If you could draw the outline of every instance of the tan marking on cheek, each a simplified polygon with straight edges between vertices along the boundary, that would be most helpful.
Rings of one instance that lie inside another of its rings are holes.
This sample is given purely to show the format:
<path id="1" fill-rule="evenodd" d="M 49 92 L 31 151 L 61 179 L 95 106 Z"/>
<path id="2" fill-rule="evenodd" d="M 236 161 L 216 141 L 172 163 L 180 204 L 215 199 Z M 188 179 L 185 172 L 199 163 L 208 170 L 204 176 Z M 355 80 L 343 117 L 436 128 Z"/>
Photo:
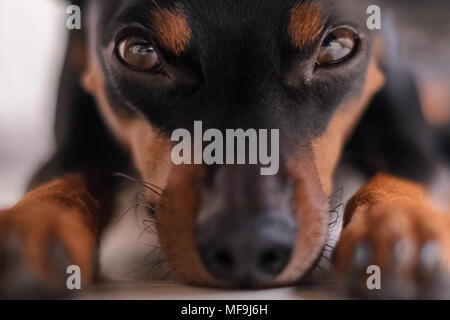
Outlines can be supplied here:
<path id="1" fill-rule="evenodd" d="M 324 26 L 322 19 L 322 14 L 321 9 L 317 6 L 311 3 L 300 3 L 295 5 L 291 12 L 291 16 L 289 28 L 289 32 L 292 42 L 295 47 L 302 47 L 308 44 L 313 42 L 320 34 Z"/>
<path id="2" fill-rule="evenodd" d="M 188 283 L 198 285 L 221 286 L 221 284 L 211 277 L 204 267 L 199 255 L 195 240 L 195 222 L 197 215 L 199 203 L 199 197 L 196 186 L 203 177 L 205 173 L 202 166 L 190 165 L 175 166 L 171 171 L 168 178 L 169 182 L 164 192 L 162 207 L 162 211 L 157 215 L 158 225 L 158 229 L 162 246 L 166 257 L 171 265 L 182 280 Z"/>
<path id="3" fill-rule="evenodd" d="M 384 83 L 384 76 L 380 70 L 375 60 L 373 58 L 369 65 L 366 77 L 364 89 L 360 97 L 352 99 L 346 103 L 340 106 L 330 123 L 325 133 L 320 137 L 313 141 L 313 150 L 316 165 L 323 188 L 327 195 L 331 195 L 333 188 L 333 177 L 336 166 L 340 158 L 344 144 L 348 138 L 375 94 L 380 90 Z"/>
<path id="4" fill-rule="evenodd" d="M 143 180 L 156 185 L 164 190 L 168 182 L 168 175 L 174 166 L 171 159 L 172 144 L 169 137 L 164 136 L 157 130 L 152 127 L 144 120 L 136 120 L 135 124 L 130 130 L 130 147 L 134 164 L 140 173 Z M 156 203 L 158 203 L 160 199 L 156 198 L 154 193 L 147 189 L 147 197 L 152 199 Z"/>
<path id="5" fill-rule="evenodd" d="M 195 223 L 198 211 L 199 197 L 196 187 L 205 174 L 202 166 L 188 165 L 175 166 L 171 159 L 172 144 L 169 138 L 152 129 L 148 124 L 143 123 L 134 127 L 131 149 L 135 164 L 142 176 L 144 181 L 154 183 L 163 189 L 161 197 L 157 197 L 153 192 L 147 191 L 146 196 L 154 202 L 158 208 L 156 218 L 159 236 L 165 258 L 181 280 L 188 283 L 197 285 L 224 286 L 210 276 L 204 267 L 199 255 L 195 239 Z"/>
<path id="6" fill-rule="evenodd" d="M 219 285 L 208 273 L 204 268 L 199 255 L 195 240 L 195 221 L 197 214 L 199 201 L 196 187 L 197 183 L 203 176 L 202 166 L 190 166 L 186 165 L 176 166 L 172 163 L 171 157 L 172 145 L 169 137 L 164 136 L 143 121 L 132 128 L 131 150 L 135 164 L 141 174 L 144 181 L 155 184 L 164 190 L 159 197 L 147 189 L 145 197 L 155 203 L 158 208 L 156 218 L 159 237 L 163 250 L 164 256 L 179 278 L 188 283 L 202 285 Z"/>
<path id="7" fill-rule="evenodd" d="M 83 85 L 86 91 L 92 94 L 95 98 L 101 114 L 105 122 L 117 140 L 124 148 L 130 152 L 135 166 L 138 170 L 143 180 L 164 188 L 170 168 L 171 160 L 170 156 L 171 150 L 171 143 L 169 138 L 163 136 L 146 121 L 139 118 L 123 118 L 117 115 L 112 109 L 107 100 L 104 88 L 104 76 L 97 60 L 91 59 L 89 66 L 83 77 Z M 160 199 L 153 199 L 154 195 L 150 191 L 147 196 L 155 201 Z"/>
<path id="8" fill-rule="evenodd" d="M 85 90 L 92 95 L 95 99 L 102 117 L 119 144 L 128 150 L 130 146 L 130 128 L 132 128 L 134 124 L 134 119 L 128 119 L 119 117 L 112 109 L 106 97 L 104 85 L 104 76 L 99 64 L 97 58 L 91 58 L 87 68 L 82 77 L 82 84 Z"/>
<path id="9" fill-rule="evenodd" d="M 123 119 L 117 116 L 110 107 L 105 95 L 103 83 L 103 74 L 95 61 L 90 66 L 83 79 L 83 84 L 86 90 L 95 96 L 97 103 L 105 121 L 115 136 L 131 153 L 135 167 L 138 169 L 143 181 L 157 185 L 164 190 L 160 197 L 147 189 L 146 198 L 155 203 L 158 208 L 156 218 L 160 239 L 165 257 L 180 278 L 189 283 L 205 285 L 219 285 L 205 270 L 199 256 L 195 241 L 195 220 L 197 213 L 198 198 L 195 187 L 198 180 L 202 178 L 203 172 L 200 166 L 175 166 L 171 159 L 172 144 L 169 137 L 162 134 L 143 119 Z"/>
<path id="10" fill-rule="evenodd" d="M 421 101 L 423 113 L 428 123 L 432 125 L 437 127 L 447 125 L 450 121 L 450 88 L 448 84 L 437 82 L 424 82 L 419 84 L 419 90 Z"/>
<path id="11" fill-rule="evenodd" d="M 309 156 L 302 159 L 291 159 L 288 163 L 288 171 L 292 180 L 296 182 L 297 187 L 294 193 L 293 204 L 299 226 L 296 243 L 291 262 L 286 269 L 277 280 L 281 283 L 291 284 L 299 280 L 311 267 L 318 257 L 325 243 L 328 231 L 329 217 L 329 207 L 326 195 L 322 190 L 318 176 L 312 160 Z"/>
<path id="12" fill-rule="evenodd" d="M 189 45 L 192 33 L 191 29 L 189 28 L 186 16 L 182 10 L 178 8 L 172 8 L 170 9 L 162 9 L 153 13 L 153 24 L 159 40 L 165 48 L 171 50 L 174 54 L 179 55 L 186 51 Z"/>

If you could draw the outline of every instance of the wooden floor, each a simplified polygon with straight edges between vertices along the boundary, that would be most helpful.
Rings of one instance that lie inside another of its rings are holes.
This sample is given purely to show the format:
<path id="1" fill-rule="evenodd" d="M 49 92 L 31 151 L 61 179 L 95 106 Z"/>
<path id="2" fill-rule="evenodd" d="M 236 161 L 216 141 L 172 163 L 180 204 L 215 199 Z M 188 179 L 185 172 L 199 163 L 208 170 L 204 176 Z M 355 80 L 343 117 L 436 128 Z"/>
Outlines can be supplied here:
<path id="1" fill-rule="evenodd" d="M 122 284 L 99 286 L 89 291 L 78 297 L 78 299 L 87 300 L 93 299 L 108 300 L 200 300 L 304 300 L 341 299 L 338 294 L 330 290 L 289 288 L 265 290 L 251 291 L 222 290 L 199 288 L 178 285 L 176 284 L 171 285 L 163 284 L 141 284 L 143 285 L 122 283 Z"/>

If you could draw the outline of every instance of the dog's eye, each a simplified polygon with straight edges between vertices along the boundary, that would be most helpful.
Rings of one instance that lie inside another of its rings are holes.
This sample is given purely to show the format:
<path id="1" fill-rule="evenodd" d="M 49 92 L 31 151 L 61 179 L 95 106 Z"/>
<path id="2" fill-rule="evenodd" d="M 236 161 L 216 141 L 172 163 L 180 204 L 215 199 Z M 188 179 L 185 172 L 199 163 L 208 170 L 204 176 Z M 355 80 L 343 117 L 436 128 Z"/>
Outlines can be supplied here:
<path id="1" fill-rule="evenodd" d="M 147 41 L 143 39 L 132 37 L 124 39 L 120 42 L 117 48 L 118 54 L 123 62 L 128 66 L 132 68 L 144 71 L 157 71 L 160 67 L 160 63 L 158 55 L 155 50 L 153 46 Z"/>
<path id="2" fill-rule="evenodd" d="M 321 66 L 325 65 L 336 64 L 343 61 L 353 54 L 356 44 L 356 38 L 354 34 L 349 30 L 342 28 L 330 32 L 322 43 L 317 59 L 317 65 Z"/>

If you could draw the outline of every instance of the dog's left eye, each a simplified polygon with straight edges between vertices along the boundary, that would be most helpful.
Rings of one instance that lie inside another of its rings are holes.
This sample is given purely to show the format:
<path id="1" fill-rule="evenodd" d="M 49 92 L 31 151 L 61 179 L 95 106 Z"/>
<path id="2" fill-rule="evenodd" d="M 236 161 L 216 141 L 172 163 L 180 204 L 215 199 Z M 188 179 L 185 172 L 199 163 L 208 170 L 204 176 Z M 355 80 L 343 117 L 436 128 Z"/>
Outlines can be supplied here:
<path id="1" fill-rule="evenodd" d="M 121 41 L 118 46 L 117 49 L 118 54 L 122 62 L 129 67 L 139 70 L 146 71 L 155 71 L 159 70 L 161 66 L 158 55 L 155 50 L 153 46 L 147 41 L 143 39 L 133 37 L 129 37 Z"/>
<path id="2" fill-rule="evenodd" d="M 333 31 L 329 33 L 322 43 L 317 59 L 316 63 L 320 66 L 340 63 L 350 57 L 354 51 L 356 47 L 356 38 L 354 34 L 349 30 L 344 28 L 340 28 Z"/>

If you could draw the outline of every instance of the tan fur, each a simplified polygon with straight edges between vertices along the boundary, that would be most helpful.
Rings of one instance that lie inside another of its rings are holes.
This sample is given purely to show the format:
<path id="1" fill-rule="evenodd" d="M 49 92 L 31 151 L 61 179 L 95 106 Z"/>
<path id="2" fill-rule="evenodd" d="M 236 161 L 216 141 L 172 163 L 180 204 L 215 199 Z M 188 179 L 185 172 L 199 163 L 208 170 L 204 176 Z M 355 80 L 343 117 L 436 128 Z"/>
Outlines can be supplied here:
<path id="1" fill-rule="evenodd" d="M 299 226 L 295 248 L 290 264 L 276 280 L 281 284 L 290 284 L 298 279 L 305 274 L 317 258 L 321 250 L 325 243 L 328 229 L 329 219 L 329 210 L 327 198 L 323 192 L 320 183 L 316 170 L 311 159 L 301 152 L 303 158 L 290 158 L 288 164 L 289 176 L 296 183 L 297 187 L 294 192 L 293 205 L 296 211 L 297 219 Z"/>
<path id="2" fill-rule="evenodd" d="M 169 9 L 163 9 L 153 12 L 153 21 L 154 27 L 160 42 L 167 49 L 171 50 L 176 55 L 180 55 L 188 48 L 191 37 L 191 30 L 188 25 L 187 18 L 181 9 L 177 8 L 173 8 Z"/>
<path id="3" fill-rule="evenodd" d="M 333 176 L 337 163 L 340 158 L 343 146 L 349 136 L 367 107 L 375 93 L 378 92 L 384 83 L 384 77 L 377 64 L 375 55 L 369 65 L 365 81 L 365 85 L 363 90 L 359 97 L 355 97 L 347 102 L 339 108 L 328 127 L 327 131 L 319 138 L 313 142 L 314 155 L 317 168 L 323 188 L 329 196 L 333 190 Z"/>
<path id="4" fill-rule="evenodd" d="M 151 127 L 146 120 L 139 118 L 132 118 L 122 117 L 113 111 L 106 97 L 104 86 L 104 76 L 101 70 L 97 59 L 91 59 L 89 66 L 83 77 L 83 87 L 94 96 L 102 116 L 105 122 L 118 142 L 131 154 L 136 167 L 142 175 L 143 179 L 157 185 L 162 188 L 165 186 L 169 169 L 171 147 L 171 143 L 169 138 L 160 135 L 158 131 Z M 153 194 L 149 193 L 148 196 L 153 198 Z"/>
<path id="5" fill-rule="evenodd" d="M 302 47 L 314 41 L 320 34 L 324 26 L 324 23 L 322 19 L 322 13 L 320 7 L 308 2 L 304 3 L 297 3 L 291 11 L 291 15 L 289 27 L 289 32 L 292 42 L 295 47 Z"/>
<path id="6" fill-rule="evenodd" d="M 391 262 L 394 246 L 401 241 L 405 244 L 404 258 L 399 267 L 403 268 L 406 275 L 415 271 L 410 268 L 413 261 L 418 261 L 418 252 L 422 246 L 431 241 L 437 241 L 441 247 L 441 257 L 443 265 L 450 271 L 450 217 L 436 210 L 426 197 L 424 188 L 417 184 L 387 175 L 380 174 L 374 178 L 355 195 L 348 203 L 345 212 L 345 227 L 336 251 L 336 267 L 339 274 L 347 271 L 356 247 L 359 243 L 367 242 L 372 246 L 374 253 L 371 263 L 385 267 Z"/>
<path id="7" fill-rule="evenodd" d="M 61 284 L 65 284 L 65 270 L 55 270 L 53 265 L 48 261 L 48 246 L 53 242 L 63 245 L 68 257 L 70 264 L 78 265 L 82 273 L 82 285 L 86 286 L 92 282 L 94 275 L 94 251 L 96 247 L 98 238 L 97 221 L 100 209 L 99 205 L 90 195 L 87 190 L 82 177 L 78 175 L 69 175 L 44 185 L 29 193 L 12 209 L 1 213 L 0 220 L 0 236 L 16 235 L 21 243 L 25 260 L 48 286 L 50 290 L 61 290 Z M 4 237 L 0 241 L 6 241 Z"/>
<path id="8" fill-rule="evenodd" d="M 422 186 L 386 175 L 379 175 L 374 178 L 355 195 L 347 204 L 344 224 L 347 224 L 355 214 L 379 203 L 390 204 L 399 201 L 404 204 L 419 203 L 423 203 L 427 202 L 426 195 Z"/>
<path id="9" fill-rule="evenodd" d="M 425 117 L 429 124 L 438 127 L 448 125 L 450 122 L 450 88 L 447 84 L 439 82 L 423 82 L 419 84 L 419 91 L 421 99 L 422 110 Z"/>
<path id="10" fill-rule="evenodd" d="M 174 167 L 170 172 L 168 180 L 170 182 L 165 189 L 161 207 L 162 209 L 157 216 L 159 236 L 164 253 L 172 268 L 176 271 L 178 276 L 188 283 L 197 285 L 220 286 L 223 285 L 212 277 L 205 269 L 201 261 L 195 241 L 195 223 L 198 211 L 199 199 L 196 186 L 198 182 L 203 178 L 205 172 L 203 166 L 197 165 L 185 165 Z"/>

